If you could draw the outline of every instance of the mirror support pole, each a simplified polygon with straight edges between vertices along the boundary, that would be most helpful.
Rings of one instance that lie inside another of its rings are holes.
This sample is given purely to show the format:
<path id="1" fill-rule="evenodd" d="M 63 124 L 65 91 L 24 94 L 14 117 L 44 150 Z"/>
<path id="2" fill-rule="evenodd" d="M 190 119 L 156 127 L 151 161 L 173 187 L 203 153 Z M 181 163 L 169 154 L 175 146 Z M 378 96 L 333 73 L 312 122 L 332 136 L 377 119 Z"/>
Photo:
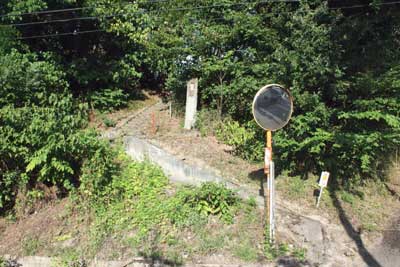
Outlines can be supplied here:
<path id="1" fill-rule="evenodd" d="M 268 130 L 265 137 L 266 139 L 265 157 L 264 166 L 264 172 L 266 176 L 263 187 L 264 191 L 265 211 L 265 229 L 266 229 L 265 233 L 266 237 L 268 237 L 269 242 L 272 242 L 272 236 L 271 213 L 271 209 L 272 205 L 271 200 L 271 194 L 272 186 L 270 186 L 270 182 L 271 177 L 270 176 L 270 172 L 272 157 L 272 132 Z"/>

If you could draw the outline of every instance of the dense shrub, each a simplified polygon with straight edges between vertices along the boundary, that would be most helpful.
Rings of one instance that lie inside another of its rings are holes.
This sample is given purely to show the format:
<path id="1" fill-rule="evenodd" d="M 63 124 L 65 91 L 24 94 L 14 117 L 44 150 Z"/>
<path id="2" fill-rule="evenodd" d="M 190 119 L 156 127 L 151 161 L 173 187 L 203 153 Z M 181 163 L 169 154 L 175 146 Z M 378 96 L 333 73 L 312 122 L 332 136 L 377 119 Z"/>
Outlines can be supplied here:
<path id="1" fill-rule="evenodd" d="M 215 135 L 218 130 L 221 126 L 222 122 L 222 119 L 218 113 L 218 111 L 214 110 L 203 109 L 196 113 L 195 128 L 198 129 L 202 136 L 213 135 Z"/>
<path id="2" fill-rule="evenodd" d="M 14 50 L 0 58 L 0 126 L 0 210 L 5 210 L 11 207 L 19 190 L 28 192 L 39 184 L 58 187 L 61 193 L 65 193 L 80 185 L 85 191 L 97 192 L 110 181 L 115 165 L 112 161 L 112 151 L 106 142 L 100 140 L 98 134 L 93 131 L 83 130 L 87 125 L 87 105 L 77 103 L 68 92 L 68 83 L 62 78 L 66 77 L 45 54 L 45 60 L 39 60 L 39 56 L 32 54 L 22 54 Z M 89 168 L 91 172 L 89 180 L 88 173 Z"/>
<path id="3" fill-rule="evenodd" d="M 186 227 L 193 214 L 204 217 L 211 215 L 219 216 L 221 220 L 228 223 L 232 222 L 237 207 L 240 203 L 239 199 L 235 193 L 221 185 L 212 183 L 206 183 L 197 188 L 184 186 L 176 189 L 169 185 L 168 179 L 163 173 L 160 168 L 147 162 L 132 162 L 125 153 L 121 152 L 115 157 L 119 163 L 117 172 L 112 175 L 112 182 L 100 190 L 94 190 L 98 193 L 95 198 L 91 197 L 87 203 L 93 212 L 95 218 L 92 230 L 95 246 L 100 245 L 105 237 L 121 230 L 125 231 L 134 230 L 135 234 L 131 241 L 136 245 L 140 245 L 144 238 L 155 231 L 164 238 L 170 233 L 164 231 L 169 224 L 175 227 Z M 98 181 L 97 176 L 89 179 L 81 178 L 86 181 Z"/>
<path id="4" fill-rule="evenodd" d="M 384 167 L 385 157 L 399 146 L 399 67 L 399 5 L 381 5 L 379 0 L 361 7 L 359 1 L 334 1 L 310 0 L 282 2 L 225 0 L 219 1 L 203 0 L 201 5 L 195 1 L 163 1 L 159 3 L 100 0 L 62 1 L 35 0 L 31 1 L 2 0 L 0 4 L 1 22 L 7 24 L 29 18 L 16 14 L 44 9 L 96 7 L 82 11 L 88 16 L 97 16 L 99 20 L 85 21 L 85 26 L 101 27 L 104 31 L 58 38 L 40 38 L 17 40 L 16 36 L 29 36 L 74 32 L 81 27 L 80 22 L 34 27 L 0 27 L 0 107 L 11 105 L 15 108 L 50 107 L 49 94 L 65 95 L 69 90 L 76 97 L 89 100 L 92 107 L 107 110 L 123 106 L 128 96 L 134 95 L 140 85 L 144 87 L 148 85 L 173 91 L 175 100 L 184 103 L 186 92 L 186 81 L 195 77 L 199 78 L 199 107 L 218 111 L 213 117 L 234 119 L 217 134 L 236 148 L 237 153 L 247 159 L 256 160 L 262 158 L 264 133 L 252 123 L 251 106 L 253 96 L 260 87 L 269 83 L 279 83 L 291 90 L 295 100 L 294 116 L 288 126 L 274 134 L 275 159 L 281 161 L 280 166 L 302 174 L 329 169 L 340 182 L 357 181 L 365 177 L 378 177 L 378 171 Z M 204 112 L 199 115 L 198 127 L 203 134 L 215 131 L 204 123 L 207 119 Z M 47 20 L 55 19 L 59 14 L 48 13 Z M 24 172 L 11 170 L 10 177 Z M 40 51 L 35 54 L 27 51 Z"/>
<path id="5" fill-rule="evenodd" d="M 86 124 L 84 108 L 80 109 L 74 106 L 70 97 L 66 97 L 59 100 L 51 107 L 37 107 L 37 106 L 18 108 L 7 106 L 0 109 L 0 145 L 1 167 L 0 174 L 1 178 L 0 205 L 4 206 L 11 202 L 19 188 L 33 187 L 39 182 L 51 185 L 55 185 L 65 192 L 81 184 L 86 188 L 89 181 L 93 184 L 93 191 L 98 191 L 111 177 L 110 170 L 113 166 L 109 145 L 98 139 L 98 135 L 92 131 L 81 131 L 82 127 Z M 92 168 L 91 179 L 87 182 L 86 175 L 88 168 Z"/>
<path id="6" fill-rule="evenodd" d="M 58 94 L 62 95 L 67 93 L 68 84 L 65 78 L 65 73 L 57 67 L 55 63 L 48 54 L 43 54 L 41 60 L 37 54 L 29 53 L 23 54 L 14 50 L 0 57 L 0 106 L 11 104 L 16 107 L 20 107 L 34 105 L 43 106 L 49 104 L 53 100 L 48 97 L 52 94 Z"/>
<path id="7" fill-rule="evenodd" d="M 184 26 L 177 29 L 179 36 L 162 29 L 158 30 L 161 37 L 169 37 L 174 48 L 185 47 L 171 60 L 177 64 L 171 66 L 166 85 L 178 95 L 184 95 L 186 88 L 181 82 L 191 77 L 199 77 L 200 104 L 204 108 L 216 108 L 221 118 L 228 115 L 235 121 L 226 123 L 217 132 L 218 137 L 234 147 L 237 154 L 249 160 L 262 160 L 265 143 L 264 132 L 252 122 L 251 104 L 256 91 L 262 86 L 269 83 L 279 83 L 291 90 L 294 97 L 294 111 L 292 120 L 285 128 L 274 133 L 274 159 L 279 162 L 278 166 L 304 176 L 310 172 L 330 171 L 334 180 L 340 184 L 356 183 L 369 178 L 380 179 L 387 157 L 399 147 L 399 111 L 398 64 L 400 57 L 397 48 L 399 40 L 396 30 L 400 22 L 397 15 L 385 9 L 366 7 L 363 16 L 353 16 L 328 7 L 326 1 L 302 1 L 296 4 L 278 3 L 249 5 L 249 14 L 239 8 L 223 7 L 218 11 L 224 13 L 224 17 L 214 21 L 216 9 L 206 14 L 194 11 L 177 18 Z M 198 129 L 205 131 L 201 122 L 206 120 L 201 112 Z M 190 23 L 191 17 L 196 17 L 196 24 Z M 165 16 L 167 20 L 174 16 Z"/>
<path id="8" fill-rule="evenodd" d="M 128 96 L 122 89 L 105 89 L 101 90 L 95 91 L 88 95 L 88 100 L 92 108 L 103 110 L 110 110 L 120 108 L 126 105 L 127 104 Z"/>
<path id="9" fill-rule="evenodd" d="M 262 136 L 261 131 L 256 127 L 259 127 L 252 122 L 247 123 L 245 126 L 241 126 L 238 121 L 226 120 L 217 131 L 216 135 L 219 140 L 233 147 L 235 153 L 245 159 L 252 161 L 261 161 L 264 154 L 264 150 L 263 148 L 265 145 L 264 140 L 266 139 Z"/>
<path id="10" fill-rule="evenodd" d="M 232 190 L 228 189 L 222 185 L 214 183 L 203 183 L 200 187 L 196 188 L 191 188 L 184 190 L 178 191 L 177 196 L 183 201 L 183 205 L 187 205 L 191 208 L 202 214 L 207 215 L 216 215 L 220 216 L 222 220 L 228 223 L 231 223 L 233 219 L 235 210 L 234 209 L 239 203 L 239 199 L 237 195 Z"/>

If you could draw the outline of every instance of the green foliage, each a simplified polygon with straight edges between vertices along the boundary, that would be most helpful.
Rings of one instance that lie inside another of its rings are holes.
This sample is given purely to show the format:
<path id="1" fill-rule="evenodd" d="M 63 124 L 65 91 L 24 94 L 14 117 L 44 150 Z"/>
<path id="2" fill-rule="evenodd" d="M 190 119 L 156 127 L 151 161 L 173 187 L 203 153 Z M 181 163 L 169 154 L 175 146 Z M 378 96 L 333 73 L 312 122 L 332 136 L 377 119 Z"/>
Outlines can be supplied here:
<path id="1" fill-rule="evenodd" d="M 98 178 L 94 182 L 96 191 L 107 182 L 103 180 L 111 179 L 108 175 L 115 164 L 110 162 L 111 155 L 109 145 L 98 139 L 97 133 L 90 131 L 81 131 L 87 124 L 87 106 L 83 104 L 77 104 L 71 95 L 67 94 L 68 86 L 63 72 L 57 69 L 54 62 L 49 61 L 49 57 L 45 56 L 46 61 L 39 60 L 38 56 L 31 54 L 21 54 L 15 51 L 0 58 L 2 64 L 0 68 L 0 100 L 3 104 L 0 110 L 0 158 L 0 206 L 2 210 L 12 207 L 16 194 L 20 189 L 30 193 L 37 183 L 42 183 L 59 187 L 61 192 L 68 191 L 82 183 L 86 185 L 86 180 L 79 177 L 87 166 L 86 162 L 97 164 L 92 178 Z"/>
<path id="2" fill-rule="evenodd" d="M 90 104 L 92 108 L 94 108 L 102 110 L 110 110 L 119 108 L 123 107 L 127 105 L 128 97 L 129 96 L 120 89 L 104 89 L 100 91 L 95 91 L 88 96 L 88 99 Z"/>
<path id="3" fill-rule="evenodd" d="M 304 261 L 306 258 L 306 249 L 304 248 L 296 248 L 293 252 L 293 256 L 300 261 Z"/>
<path id="4" fill-rule="evenodd" d="M 213 183 L 203 183 L 200 188 L 195 188 L 189 191 L 184 190 L 177 193 L 179 197 L 183 199 L 184 203 L 188 205 L 196 210 L 200 213 L 206 215 L 216 215 L 220 216 L 222 220 L 228 223 L 232 223 L 235 212 L 235 208 L 238 204 L 239 200 L 235 193 L 231 190 L 221 185 Z"/>
<path id="5" fill-rule="evenodd" d="M 107 117 L 104 117 L 102 120 L 105 126 L 108 127 L 114 127 L 116 126 L 116 122 L 114 120 Z"/>
<path id="6" fill-rule="evenodd" d="M 80 190 L 86 195 L 90 192 L 96 192 L 96 196 L 88 198 L 87 204 L 94 213 L 94 223 L 91 229 L 92 250 L 94 254 L 106 237 L 120 231 L 134 231 L 135 235 L 127 239 L 127 242 L 136 248 L 140 248 L 140 244 L 146 243 L 148 238 L 156 236 L 162 240 L 167 239 L 169 235 L 165 230 L 170 224 L 174 227 L 189 227 L 204 223 L 203 219 L 210 215 L 220 216 L 223 222 L 232 222 L 235 206 L 239 204 L 239 200 L 233 192 L 218 184 L 204 184 L 200 188 L 182 187 L 172 194 L 168 192 L 170 188 L 167 179 L 160 169 L 146 162 L 140 163 L 129 161 L 123 153 L 115 157 L 120 163 L 119 171 L 113 174 L 112 182 L 100 190 L 95 188 L 89 190 L 86 181 L 91 185 L 90 181 L 98 181 L 98 178 L 86 178 L 84 173 Z M 95 168 L 99 168 L 94 164 L 89 164 Z"/>
<path id="7" fill-rule="evenodd" d="M 53 94 L 63 95 L 67 92 L 68 84 L 65 78 L 65 73 L 57 67 L 48 54 L 43 54 L 43 60 L 39 59 L 38 55 L 32 54 L 22 54 L 13 49 L 10 53 L 0 57 L 0 105 L 3 106 L 10 104 L 19 107 L 34 105 L 42 106 L 52 104 L 57 101 L 56 96 L 48 97 Z"/>
<path id="8" fill-rule="evenodd" d="M 355 201 L 354 197 L 351 193 L 344 191 L 342 193 L 341 191 L 340 198 L 341 200 L 352 205 Z"/>
<path id="9" fill-rule="evenodd" d="M 236 154 L 248 160 L 254 161 L 261 160 L 264 154 L 264 139 L 258 127 L 254 122 L 249 122 L 246 126 L 242 126 L 236 121 L 226 120 L 216 132 L 216 135 L 219 140 L 233 147 Z"/>
<path id="10" fill-rule="evenodd" d="M 31 22 L 32 16 L 20 15 L 25 12 L 69 8 L 92 7 L 81 10 L 80 16 L 96 16 L 98 20 L 46 24 L 41 27 L 0 27 L 0 92 L 1 122 L 0 137 L 6 141 L 1 141 L 0 206 L 10 202 L 19 185 L 34 181 L 42 181 L 70 188 L 72 184 L 79 184 L 80 167 L 101 145 L 89 137 L 74 133 L 84 127 L 84 107 L 79 108 L 69 94 L 78 99 L 87 99 L 92 108 L 109 110 L 125 106 L 129 97 L 134 97 L 140 87 L 165 88 L 174 92 L 174 101 L 183 102 L 186 95 L 186 80 L 199 77 L 199 104 L 205 111 L 199 114 L 197 126 L 202 134 L 215 133 L 219 139 L 234 147 L 237 154 L 248 160 L 263 160 L 264 134 L 252 120 L 251 107 L 253 96 L 260 87 L 271 82 L 279 83 L 290 89 L 295 99 L 293 118 L 285 128 L 274 133 L 274 153 L 277 166 L 302 175 L 328 169 L 332 174 L 332 181 L 350 188 L 370 178 L 380 179 L 379 170 L 385 169 L 388 155 L 400 146 L 400 96 L 398 33 L 400 19 L 398 7 L 384 8 L 376 3 L 361 9 L 333 9 L 329 7 L 343 5 L 344 1 L 334 2 L 308 0 L 288 3 L 248 2 L 233 0 L 216 1 L 204 0 L 200 9 L 195 1 L 163 1 L 159 3 L 100 0 L 68 1 L 34 0 L 25 1 L 3 0 L 0 4 L 1 23 L 6 24 L 18 22 Z M 66 37 L 18 40 L 14 37 L 74 32 L 99 27 L 105 32 L 74 35 Z M 93 143 L 89 153 L 81 152 L 80 137 Z M 46 13 L 46 21 L 59 19 L 60 13 Z M 233 118 L 222 126 L 218 120 L 226 117 Z M 38 13 L 36 19 L 40 21 L 45 18 Z M 206 110 L 217 110 L 209 115 Z"/>
<path id="11" fill-rule="evenodd" d="M 325 1 L 302 1 L 297 4 L 280 3 L 250 4 L 244 8 L 226 6 L 218 8 L 207 13 L 199 11 L 189 11 L 182 15 L 174 13 L 164 16 L 163 22 L 176 27 L 171 30 L 160 27 L 152 37 L 155 45 L 168 45 L 168 51 L 160 50 L 165 59 L 173 63 L 168 70 L 166 86 L 173 91 L 178 99 L 184 99 L 185 85 L 184 80 L 198 76 L 202 107 L 217 108 L 219 115 L 228 115 L 235 120 L 218 131 L 220 139 L 233 146 L 239 156 L 252 160 L 263 160 L 264 135 L 251 121 L 251 101 L 256 91 L 263 85 L 273 82 L 282 84 L 291 90 L 295 100 L 295 110 L 290 124 L 274 135 L 274 154 L 279 166 L 301 175 L 330 169 L 334 181 L 338 184 L 358 183 L 367 178 L 378 178 L 377 169 L 384 169 L 386 154 L 399 146 L 399 130 L 397 66 L 400 55 L 395 48 L 399 37 L 393 35 L 400 22 L 395 14 L 378 9 L 359 18 L 328 9 Z M 368 58 L 364 66 L 360 62 L 360 58 Z M 200 119 L 199 128 L 204 133 L 204 128 Z M 389 15 L 389 20 L 383 19 L 382 14 Z M 186 7 L 192 4 L 186 2 L 180 4 Z M 216 13 L 225 15 L 215 19 Z M 168 7 L 180 3 L 168 3 Z M 382 31 L 386 27 L 394 31 Z M 342 168 L 350 164 L 352 168 Z"/>
<path id="12" fill-rule="evenodd" d="M 219 129 L 222 125 L 222 121 L 217 111 L 215 110 L 201 109 L 196 115 L 195 128 L 197 128 L 200 132 L 202 136 L 215 135 Z"/>
<path id="13" fill-rule="evenodd" d="M 24 255 L 28 256 L 32 256 L 35 255 L 43 244 L 42 243 L 37 237 L 33 236 L 27 236 L 22 242 L 22 247 Z"/>
<path id="14" fill-rule="evenodd" d="M 78 144 L 76 138 L 76 131 L 86 124 L 83 118 L 83 110 L 75 112 L 71 98 L 67 97 L 59 99 L 57 96 L 53 95 L 48 100 L 53 102 L 53 106 L 49 107 L 28 106 L 16 108 L 11 105 L 7 105 L 0 109 L 0 119 L 2 126 L 0 129 L 0 146 L 1 164 L 0 175 L 4 177 L 1 194 L 2 206 L 11 200 L 19 186 L 23 186 L 29 184 L 33 185 L 37 182 L 51 183 L 65 188 L 70 187 L 72 183 L 79 167 L 78 155 L 74 155 L 74 150 Z"/>
<path id="15" fill-rule="evenodd" d="M 241 244 L 240 244 L 235 248 L 233 252 L 235 256 L 247 262 L 252 262 L 257 260 L 258 256 L 258 252 L 252 245 L 252 244 L 247 243 L 243 243 Z"/>
<path id="16" fill-rule="evenodd" d="M 57 258 L 53 260 L 52 264 L 56 267 L 86 267 L 87 263 L 82 259 L 82 252 L 76 249 L 72 248 L 62 248 L 57 254 Z"/>

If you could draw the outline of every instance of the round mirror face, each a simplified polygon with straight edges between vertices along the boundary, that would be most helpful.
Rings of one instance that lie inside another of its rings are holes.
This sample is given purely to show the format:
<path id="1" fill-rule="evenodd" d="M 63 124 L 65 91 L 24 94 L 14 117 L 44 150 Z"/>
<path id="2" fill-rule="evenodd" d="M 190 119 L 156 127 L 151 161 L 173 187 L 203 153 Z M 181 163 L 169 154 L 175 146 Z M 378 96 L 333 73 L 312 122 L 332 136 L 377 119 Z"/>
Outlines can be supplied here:
<path id="1" fill-rule="evenodd" d="M 288 91 L 279 85 L 271 84 L 273 85 L 268 85 L 260 89 L 256 95 L 253 102 L 253 115 L 257 123 L 264 129 L 273 131 L 281 128 L 285 126 L 288 122 L 291 116 L 293 107 L 292 97 Z"/>

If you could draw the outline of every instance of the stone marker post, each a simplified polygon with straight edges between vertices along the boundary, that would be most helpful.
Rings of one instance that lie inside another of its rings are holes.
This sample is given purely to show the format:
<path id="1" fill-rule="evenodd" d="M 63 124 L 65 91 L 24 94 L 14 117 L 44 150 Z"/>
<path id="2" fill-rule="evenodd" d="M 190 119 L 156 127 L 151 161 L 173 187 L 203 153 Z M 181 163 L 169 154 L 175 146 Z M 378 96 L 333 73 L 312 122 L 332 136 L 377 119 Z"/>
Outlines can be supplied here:
<path id="1" fill-rule="evenodd" d="M 189 130 L 194 126 L 197 108 L 198 90 L 198 80 L 199 79 L 195 78 L 188 81 L 187 86 L 186 108 L 185 113 L 185 121 L 184 128 Z"/>

